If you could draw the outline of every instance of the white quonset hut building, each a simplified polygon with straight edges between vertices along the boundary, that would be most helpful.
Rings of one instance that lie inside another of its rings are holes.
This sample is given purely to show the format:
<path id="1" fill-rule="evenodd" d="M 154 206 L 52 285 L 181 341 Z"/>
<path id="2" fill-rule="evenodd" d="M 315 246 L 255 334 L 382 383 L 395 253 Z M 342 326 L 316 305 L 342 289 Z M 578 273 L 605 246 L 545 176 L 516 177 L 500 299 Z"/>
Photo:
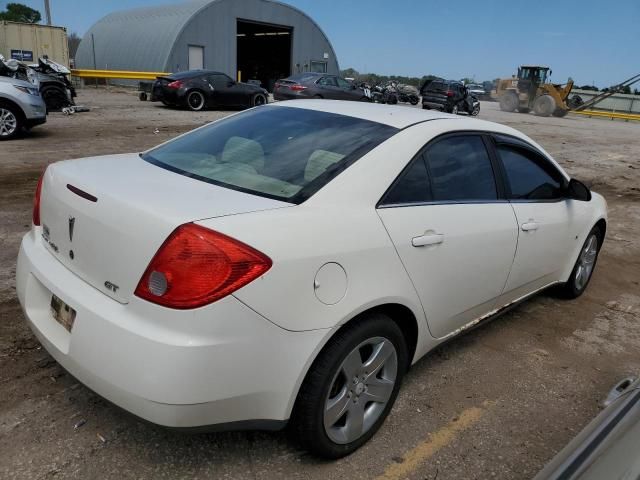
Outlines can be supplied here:
<path id="1" fill-rule="evenodd" d="M 294 7 L 273 0 L 192 0 L 174 5 L 135 9 L 113 13 L 99 20 L 85 35 L 77 51 L 76 68 L 165 72 L 174 72 L 195 69 L 217 70 L 242 81 L 256 79 L 261 81 L 263 86 L 271 91 L 275 80 L 292 74 L 307 71 L 338 73 L 339 65 L 331 43 L 317 24 L 308 16 Z"/>

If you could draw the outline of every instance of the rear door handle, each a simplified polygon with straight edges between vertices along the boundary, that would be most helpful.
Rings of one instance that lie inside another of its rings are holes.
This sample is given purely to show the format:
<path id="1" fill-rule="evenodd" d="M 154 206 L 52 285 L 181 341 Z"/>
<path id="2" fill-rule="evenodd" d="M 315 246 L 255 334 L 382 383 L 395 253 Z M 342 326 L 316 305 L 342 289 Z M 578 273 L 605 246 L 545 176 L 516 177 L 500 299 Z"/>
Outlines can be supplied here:
<path id="1" fill-rule="evenodd" d="M 520 228 L 524 231 L 533 231 L 538 229 L 539 225 L 537 222 L 533 221 L 528 221 L 530 222 L 523 223 Z"/>
<path id="2" fill-rule="evenodd" d="M 444 234 L 427 234 L 425 235 L 419 236 L 412 238 L 412 245 L 415 247 L 419 247 L 439 244 L 443 243 L 444 239 Z"/>

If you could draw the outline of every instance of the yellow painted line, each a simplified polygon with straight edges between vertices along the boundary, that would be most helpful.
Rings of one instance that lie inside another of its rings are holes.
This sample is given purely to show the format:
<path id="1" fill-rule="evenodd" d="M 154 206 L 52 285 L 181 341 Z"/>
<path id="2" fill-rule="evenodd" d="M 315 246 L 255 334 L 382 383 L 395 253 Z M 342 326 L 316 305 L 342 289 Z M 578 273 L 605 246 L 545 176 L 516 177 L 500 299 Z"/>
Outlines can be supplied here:
<path id="1" fill-rule="evenodd" d="M 148 72 L 101 70 L 79 69 L 71 69 L 71 75 L 82 78 L 110 78 L 121 79 L 154 80 L 159 76 L 163 76 L 170 75 L 170 73 L 160 72 Z"/>
<path id="2" fill-rule="evenodd" d="M 403 479 L 412 473 L 427 460 L 440 450 L 448 445 L 456 438 L 457 434 L 465 430 L 479 421 L 493 403 L 485 401 L 481 407 L 473 407 L 465 410 L 458 416 L 457 420 L 451 422 L 437 431 L 430 434 L 429 438 L 424 441 L 405 454 L 401 463 L 394 463 L 389 465 L 383 474 L 379 476 L 376 480 L 398 480 Z"/>
<path id="3" fill-rule="evenodd" d="M 615 112 L 600 111 L 588 110 L 582 110 L 580 111 L 571 111 L 570 113 L 588 116 L 593 117 L 600 117 L 611 118 L 640 121 L 640 114 L 621 113 Z"/>

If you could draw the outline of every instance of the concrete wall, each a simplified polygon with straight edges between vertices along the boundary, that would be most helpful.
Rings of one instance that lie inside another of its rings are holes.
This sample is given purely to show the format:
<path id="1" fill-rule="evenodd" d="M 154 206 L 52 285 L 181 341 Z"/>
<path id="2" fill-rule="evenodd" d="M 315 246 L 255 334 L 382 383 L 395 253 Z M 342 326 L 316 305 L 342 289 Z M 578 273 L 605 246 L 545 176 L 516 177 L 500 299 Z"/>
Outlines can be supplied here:
<path id="1" fill-rule="evenodd" d="M 594 110 L 612 111 L 624 113 L 633 113 L 640 114 L 640 95 L 619 94 L 615 94 L 590 108 Z M 570 96 L 578 95 L 586 102 L 602 92 L 595 92 L 587 90 L 573 89 Z"/>

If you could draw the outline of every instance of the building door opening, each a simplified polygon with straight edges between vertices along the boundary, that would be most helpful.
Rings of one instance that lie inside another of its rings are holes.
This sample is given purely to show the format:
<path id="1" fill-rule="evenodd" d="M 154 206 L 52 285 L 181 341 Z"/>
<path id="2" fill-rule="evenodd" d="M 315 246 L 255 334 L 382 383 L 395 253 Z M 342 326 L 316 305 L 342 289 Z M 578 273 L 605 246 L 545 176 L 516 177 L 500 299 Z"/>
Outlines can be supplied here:
<path id="1" fill-rule="evenodd" d="M 243 82 L 260 82 L 261 86 L 272 93 L 276 79 L 288 77 L 291 73 L 291 59 L 293 28 L 289 27 L 253 22 L 245 20 L 237 20 L 237 67 L 239 80 Z"/>
<path id="2" fill-rule="evenodd" d="M 189 70 L 199 70 L 204 69 L 204 47 L 198 46 L 189 45 L 188 66 Z"/>

